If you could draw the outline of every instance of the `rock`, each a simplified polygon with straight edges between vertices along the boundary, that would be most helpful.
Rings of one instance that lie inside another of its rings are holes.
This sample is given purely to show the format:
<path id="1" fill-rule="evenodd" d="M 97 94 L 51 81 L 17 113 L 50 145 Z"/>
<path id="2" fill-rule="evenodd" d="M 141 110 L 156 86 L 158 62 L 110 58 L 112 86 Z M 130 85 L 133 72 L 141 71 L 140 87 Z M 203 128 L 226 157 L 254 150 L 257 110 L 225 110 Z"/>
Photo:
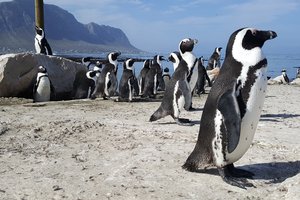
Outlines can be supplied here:
<path id="1" fill-rule="evenodd" d="M 294 79 L 291 83 L 293 85 L 299 85 L 300 87 L 300 78 L 298 78 Z"/>
<path id="2" fill-rule="evenodd" d="M 49 56 L 41 54 L 23 53 L 18 54 L 8 54 L 0 56 L 0 97 L 19 97 L 32 98 L 32 91 L 34 82 L 36 78 L 38 66 L 42 65 L 47 68 L 48 74 L 51 81 L 54 87 L 56 95 L 56 100 L 69 99 L 71 98 L 73 91 L 73 86 L 75 78 L 77 73 L 81 73 L 86 72 L 86 67 L 80 63 L 75 62 L 61 57 L 53 56 Z"/>

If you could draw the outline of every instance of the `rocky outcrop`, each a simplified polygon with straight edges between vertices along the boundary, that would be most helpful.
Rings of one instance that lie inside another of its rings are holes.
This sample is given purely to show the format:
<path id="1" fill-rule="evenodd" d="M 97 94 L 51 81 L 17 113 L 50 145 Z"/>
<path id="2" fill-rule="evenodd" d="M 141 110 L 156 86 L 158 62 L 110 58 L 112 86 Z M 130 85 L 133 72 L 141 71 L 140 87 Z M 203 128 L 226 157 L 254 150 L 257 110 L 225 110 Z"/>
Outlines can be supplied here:
<path id="1" fill-rule="evenodd" d="M 294 79 L 291 83 L 292 85 L 296 85 L 300 86 L 300 78 L 298 78 Z"/>
<path id="2" fill-rule="evenodd" d="M 54 100 L 71 99 L 72 97 L 73 87 L 75 78 L 78 73 L 82 74 L 86 71 L 86 67 L 80 63 L 75 62 L 64 58 L 53 56 L 49 56 L 41 54 L 22 53 L 20 54 L 8 54 L 0 56 L 0 97 L 19 97 L 32 98 L 33 86 L 36 78 L 38 66 L 42 65 L 47 68 L 48 74 L 51 81 L 54 87 L 56 95 L 56 99 Z"/>

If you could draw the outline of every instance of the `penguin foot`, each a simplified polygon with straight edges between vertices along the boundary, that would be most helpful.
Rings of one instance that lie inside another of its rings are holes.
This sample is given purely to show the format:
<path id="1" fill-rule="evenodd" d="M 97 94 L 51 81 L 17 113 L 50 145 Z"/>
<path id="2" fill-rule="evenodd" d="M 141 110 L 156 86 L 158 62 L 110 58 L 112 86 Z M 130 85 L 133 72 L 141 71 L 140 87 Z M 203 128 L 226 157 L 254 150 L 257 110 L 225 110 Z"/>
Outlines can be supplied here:
<path id="1" fill-rule="evenodd" d="M 233 164 L 229 164 L 231 165 L 228 165 L 228 169 L 231 175 L 238 178 L 242 177 L 247 178 L 248 178 L 252 179 L 255 174 L 249 171 L 241 169 L 236 168 Z"/>
<path id="2" fill-rule="evenodd" d="M 188 119 L 184 118 L 176 118 L 175 121 L 178 125 L 185 126 L 192 126 L 195 124 L 191 123 L 192 122 Z"/>
<path id="3" fill-rule="evenodd" d="M 248 187 L 256 187 L 245 178 L 237 177 L 236 177 L 232 174 L 231 173 L 230 166 L 226 166 L 222 168 L 218 168 L 218 171 L 223 180 L 224 181 L 229 184 L 233 186 L 235 186 L 240 188 L 245 189 Z"/>
<path id="4" fill-rule="evenodd" d="M 196 111 L 197 109 L 191 106 L 188 111 Z"/>

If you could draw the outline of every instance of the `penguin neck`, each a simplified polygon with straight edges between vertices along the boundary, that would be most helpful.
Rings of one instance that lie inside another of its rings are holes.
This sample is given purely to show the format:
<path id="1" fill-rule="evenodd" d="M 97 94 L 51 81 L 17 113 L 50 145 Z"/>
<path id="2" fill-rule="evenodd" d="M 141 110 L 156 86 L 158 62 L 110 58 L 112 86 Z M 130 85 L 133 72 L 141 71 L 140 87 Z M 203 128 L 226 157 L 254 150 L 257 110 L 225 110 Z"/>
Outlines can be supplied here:
<path id="1" fill-rule="evenodd" d="M 179 61 L 177 61 L 173 63 L 173 67 L 174 71 L 176 70 L 179 64 Z"/>
<path id="2" fill-rule="evenodd" d="M 39 41 L 43 39 L 43 36 L 38 34 L 36 34 L 35 38 L 36 36 L 36 39 L 40 40 Z"/>
<path id="3" fill-rule="evenodd" d="M 186 52 L 182 54 L 181 55 L 183 60 L 187 63 L 189 70 L 191 70 L 193 66 L 194 65 L 196 60 L 196 56 L 191 52 Z"/>
<path id="4" fill-rule="evenodd" d="M 40 72 L 37 74 L 37 80 L 38 80 L 42 77 L 48 77 L 48 73 L 44 73 Z"/>
<path id="5" fill-rule="evenodd" d="M 115 70 L 116 70 L 118 65 L 118 61 L 116 60 L 111 60 L 110 58 L 109 63 L 110 63 L 114 65 L 115 66 Z"/>
<path id="6" fill-rule="evenodd" d="M 161 66 L 161 63 L 159 59 L 156 60 L 155 61 L 154 59 L 153 64 L 159 64 L 157 65 Z"/>
<path id="7" fill-rule="evenodd" d="M 235 60 L 242 63 L 244 67 L 245 66 L 253 66 L 255 65 L 262 60 L 266 58 L 265 57 L 260 47 L 256 47 L 248 50 L 248 49 L 243 48 L 243 46 L 242 46 L 244 34 L 240 33 L 236 35 L 232 48 L 232 55 Z"/>

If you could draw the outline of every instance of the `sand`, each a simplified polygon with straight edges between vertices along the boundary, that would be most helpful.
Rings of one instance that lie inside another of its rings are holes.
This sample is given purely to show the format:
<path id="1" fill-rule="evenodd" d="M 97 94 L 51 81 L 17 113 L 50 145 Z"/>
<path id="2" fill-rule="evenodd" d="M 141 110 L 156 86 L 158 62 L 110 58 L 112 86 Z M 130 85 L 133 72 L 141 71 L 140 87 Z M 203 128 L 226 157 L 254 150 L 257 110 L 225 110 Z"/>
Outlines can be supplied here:
<path id="1" fill-rule="evenodd" d="M 192 119 L 197 124 L 191 127 L 177 126 L 170 116 L 153 123 L 148 122 L 150 116 L 159 106 L 161 102 L 146 102 L 124 103 L 98 99 L 94 101 L 90 100 L 51 102 L 35 104 L 23 99 L 0 99 L 0 106 L 0 199 L 10 200 L 15 199 L 128 199 L 281 199 L 300 199 L 300 87 L 288 85 L 270 85 L 268 89 L 262 116 L 259 122 L 253 144 L 244 156 L 235 165 L 251 171 L 257 175 L 251 181 L 256 187 L 245 190 L 229 185 L 222 181 L 219 175 L 187 172 L 180 167 L 194 147 L 197 138 L 202 110 L 207 95 L 194 98 L 194 107 L 199 109 L 192 112 L 183 111 L 182 116 Z"/>

